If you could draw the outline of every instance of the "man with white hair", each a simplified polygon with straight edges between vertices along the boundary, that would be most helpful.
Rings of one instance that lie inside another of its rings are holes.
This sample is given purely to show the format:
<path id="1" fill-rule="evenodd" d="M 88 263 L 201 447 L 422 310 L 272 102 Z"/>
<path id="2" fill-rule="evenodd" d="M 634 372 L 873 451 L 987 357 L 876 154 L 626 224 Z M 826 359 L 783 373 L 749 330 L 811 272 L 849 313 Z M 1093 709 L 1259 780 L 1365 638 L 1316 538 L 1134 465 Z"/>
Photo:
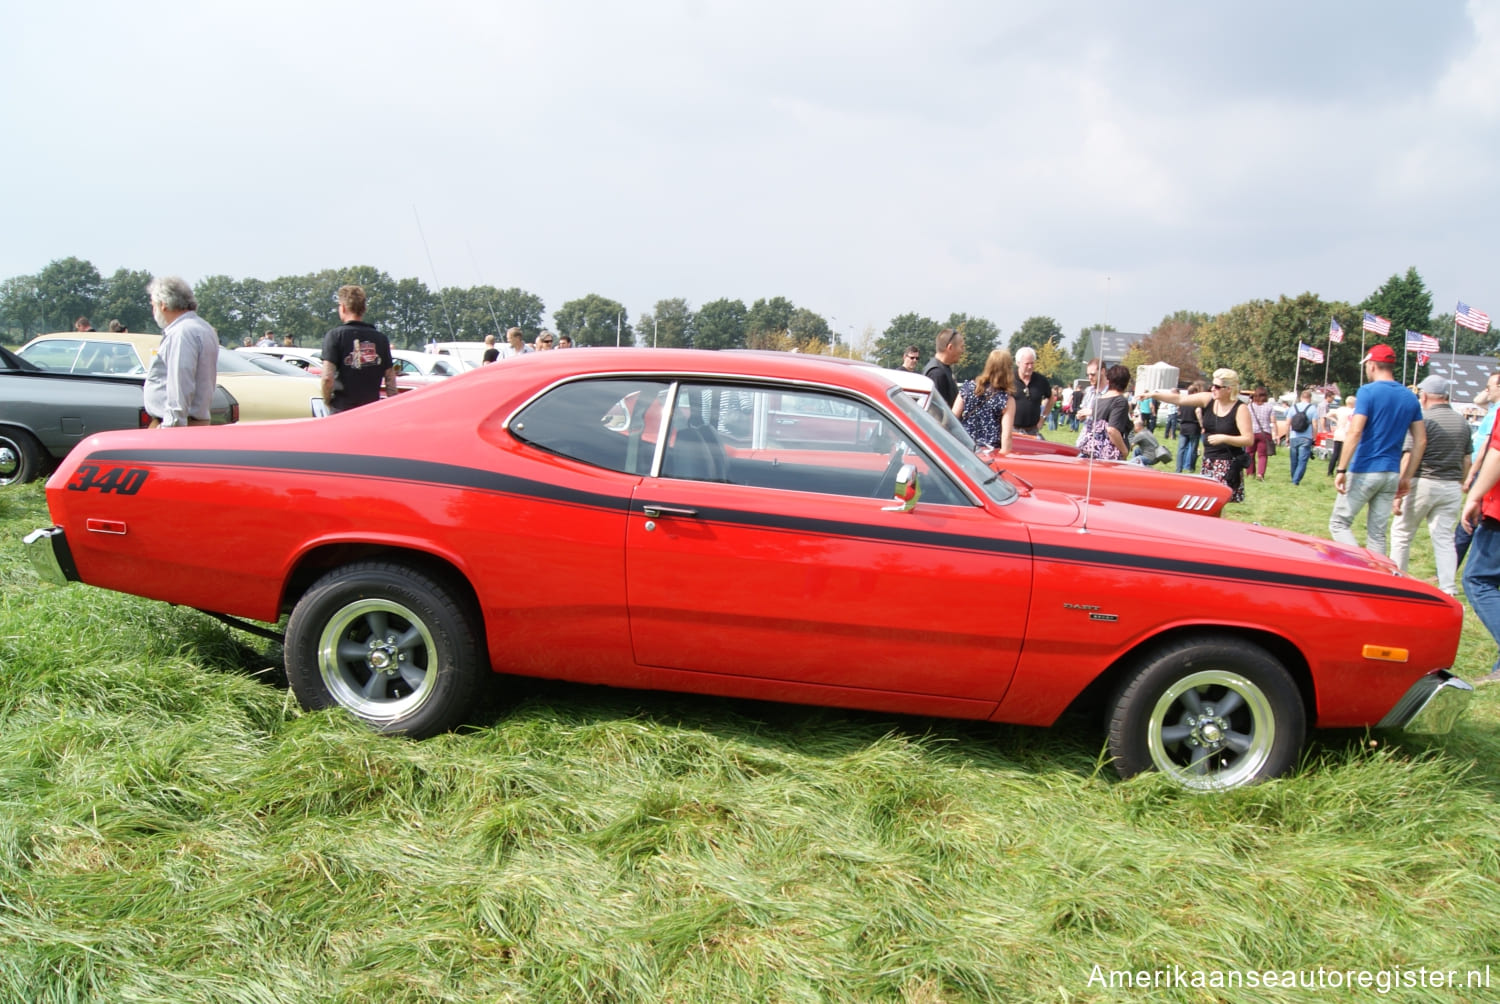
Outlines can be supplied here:
<path id="1" fill-rule="evenodd" d="M 1036 351 L 1029 346 L 1018 349 L 1015 358 L 1017 368 L 1016 393 L 1015 433 L 1038 439 L 1042 438 L 1041 423 L 1051 409 L 1053 390 L 1047 377 L 1036 372 Z"/>
<path id="2" fill-rule="evenodd" d="M 1457 553 L 1454 544 L 1454 533 L 1462 507 L 1463 495 L 1461 484 L 1469 477 L 1471 433 L 1464 417 L 1449 405 L 1450 385 L 1448 379 L 1430 374 L 1417 387 L 1426 433 L 1426 448 L 1422 455 L 1419 470 L 1411 470 L 1411 437 L 1407 439 L 1400 473 L 1413 476 L 1412 489 L 1408 496 L 1397 503 L 1399 513 L 1391 532 L 1391 556 L 1403 572 L 1407 571 L 1410 543 L 1418 525 L 1424 521 L 1429 530 L 1440 589 L 1451 596 L 1456 594 Z"/>
<path id="3" fill-rule="evenodd" d="M 170 276 L 151 280 L 148 289 L 153 317 L 163 333 L 162 340 L 149 366 L 144 385 L 144 409 L 152 416 L 151 428 L 211 424 L 211 404 L 217 378 L 218 339 L 215 330 L 196 313 L 197 303 L 189 285 L 181 278 Z"/>

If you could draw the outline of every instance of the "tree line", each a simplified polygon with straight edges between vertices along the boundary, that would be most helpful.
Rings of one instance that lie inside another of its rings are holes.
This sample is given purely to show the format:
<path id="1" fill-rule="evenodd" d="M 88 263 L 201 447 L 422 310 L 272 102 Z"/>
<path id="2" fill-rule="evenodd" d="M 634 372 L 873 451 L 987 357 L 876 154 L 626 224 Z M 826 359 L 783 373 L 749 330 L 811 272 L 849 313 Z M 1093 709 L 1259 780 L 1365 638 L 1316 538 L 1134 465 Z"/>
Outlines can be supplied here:
<path id="1" fill-rule="evenodd" d="M 961 380 L 976 376 L 993 348 L 1036 348 L 1038 371 L 1063 384 L 1083 375 L 1093 329 L 1111 330 L 1103 323 L 1083 328 L 1070 343 L 1056 321 L 1043 315 L 1027 318 L 1008 338 L 987 318 L 956 312 L 940 320 L 909 312 L 893 319 L 885 330 L 841 337 L 823 316 L 784 297 L 714 300 L 694 309 L 685 298 L 664 298 L 634 321 L 619 301 L 594 293 L 567 302 L 552 312 L 553 328 L 581 346 L 640 345 L 710 349 L 764 349 L 850 356 L 894 368 L 910 344 L 930 358 L 937 332 L 948 326 L 964 332 L 966 350 L 955 369 Z M 1453 313 L 1432 315 L 1431 296 L 1414 266 L 1403 275 L 1394 275 L 1359 304 L 1323 300 L 1312 292 L 1238 304 L 1216 315 L 1182 310 L 1167 316 L 1134 344 L 1124 362 L 1131 367 L 1161 360 L 1177 366 L 1185 383 L 1225 366 L 1239 371 L 1243 385 L 1291 386 L 1299 339 L 1328 352 L 1327 379 L 1345 385 L 1359 383 L 1359 335 L 1365 310 L 1390 319 L 1392 335 L 1386 340 L 1400 351 L 1405 329 L 1436 335 L 1447 353 L 1453 346 Z M 335 290 L 348 282 L 363 285 L 369 296 L 368 320 L 387 333 L 395 346 L 416 349 L 431 341 L 477 340 L 515 325 L 531 340 L 542 330 L 546 307 L 541 297 L 524 290 L 486 285 L 432 289 L 417 278 L 396 279 L 372 266 L 354 266 L 268 280 L 211 275 L 194 284 L 200 313 L 230 346 L 269 330 L 305 346 L 319 345 L 325 331 L 338 323 Z M 70 257 L 51 262 L 35 275 L 16 276 L 0 282 L 0 340 L 16 345 L 41 332 L 71 330 L 75 318 L 86 317 L 99 329 L 116 319 L 133 331 L 156 332 L 146 292 L 150 272 L 120 268 L 106 278 L 89 261 Z M 1458 328 L 1458 353 L 1489 354 L 1496 348 L 1494 335 Z M 1302 384 L 1323 382 L 1323 365 L 1303 363 Z M 1330 346 L 1326 334 L 1333 319 L 1344 328 L 1345 343 Z"/>

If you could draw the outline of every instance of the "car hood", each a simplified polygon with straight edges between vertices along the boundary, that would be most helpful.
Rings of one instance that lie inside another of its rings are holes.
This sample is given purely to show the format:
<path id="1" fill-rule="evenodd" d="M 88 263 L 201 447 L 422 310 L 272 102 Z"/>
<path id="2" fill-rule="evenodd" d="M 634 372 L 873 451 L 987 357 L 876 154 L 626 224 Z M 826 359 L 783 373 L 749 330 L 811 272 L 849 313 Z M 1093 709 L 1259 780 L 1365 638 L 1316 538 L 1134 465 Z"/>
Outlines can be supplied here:
<path id="1" fill-rule="evenodd" d="M 1288 563 L 1311 565 L 1325 575 L 1357 574 L 1386 579 L 1402 576 L 1394 562 L 1367 549 L 1301 533 L 1227 519 L 1210 521 L 1182 512 L 1097 500 L 1079 506 L 1080 514 L 1075 527 L 1086 534 L 1103 538 L 1125 538 L 1132 550 L 1161 555 L 1189 555 L 1195 558 L 1231 562 L 1246 567 L 1285 569 Z M 1415 586 L 1419 581 L 1408 579 Z"/>

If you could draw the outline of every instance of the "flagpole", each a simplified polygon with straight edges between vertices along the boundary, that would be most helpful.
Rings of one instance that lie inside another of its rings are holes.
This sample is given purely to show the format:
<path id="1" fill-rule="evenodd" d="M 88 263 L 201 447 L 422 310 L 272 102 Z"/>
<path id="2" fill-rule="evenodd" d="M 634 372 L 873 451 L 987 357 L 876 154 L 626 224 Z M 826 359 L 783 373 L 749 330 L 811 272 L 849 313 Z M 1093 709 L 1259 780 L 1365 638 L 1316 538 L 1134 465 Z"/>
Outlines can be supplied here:
<path id="1" fill-rule="evenodd" d="M 1362 386 L 1364 379 L 1364 371 L 1365 367 L 1363 361 L 1366 355 L 1366 330 L 1363 324 L 1361 326 L 1361 353 L 1360 374 L 1360 386 Z"/>
<path id="2" fill-rule="evenodd" d="M 1410 351 L 1403 339 L 1403 373 L 1402 384 L 1404 387 L 1407 383 L 1406 379 L 1407 371 L 1407 358 Z"/>
<path id="3" fill-rule="evenodd" d="M 1299 397 L 1300 377 L 1300 364 L 1302 356 L 1301 348 L 1302 344 L 1299 338 L 1299 342 L 1294 370 L 1294 378 L 1292 391 L 1294 396 L 1293 405 L 1295 405 Z"/>

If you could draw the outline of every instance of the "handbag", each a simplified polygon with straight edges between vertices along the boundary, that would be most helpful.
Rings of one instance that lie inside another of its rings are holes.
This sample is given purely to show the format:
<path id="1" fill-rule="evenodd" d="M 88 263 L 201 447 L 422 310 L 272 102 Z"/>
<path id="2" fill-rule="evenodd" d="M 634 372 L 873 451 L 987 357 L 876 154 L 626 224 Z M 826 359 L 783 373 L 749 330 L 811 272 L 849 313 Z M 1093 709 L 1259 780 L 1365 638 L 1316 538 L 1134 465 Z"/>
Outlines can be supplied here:
<path id="1" fill-rule="evenodd" d="M 1108 423 L 1104 416 L 1087 420 L 1084 435 L 1078 440 L 1078 447 L 1081 455 L 1102 460 L 1120 460 L 1121 455 L 1108 436 Z M 1114 405 L 1105 408 L 1096 402 L 1095 413 L 1107 410 L 1112 414 Z M 1107 400 L 1123 402 L 1123 398 L 1113 398 Z"/>

